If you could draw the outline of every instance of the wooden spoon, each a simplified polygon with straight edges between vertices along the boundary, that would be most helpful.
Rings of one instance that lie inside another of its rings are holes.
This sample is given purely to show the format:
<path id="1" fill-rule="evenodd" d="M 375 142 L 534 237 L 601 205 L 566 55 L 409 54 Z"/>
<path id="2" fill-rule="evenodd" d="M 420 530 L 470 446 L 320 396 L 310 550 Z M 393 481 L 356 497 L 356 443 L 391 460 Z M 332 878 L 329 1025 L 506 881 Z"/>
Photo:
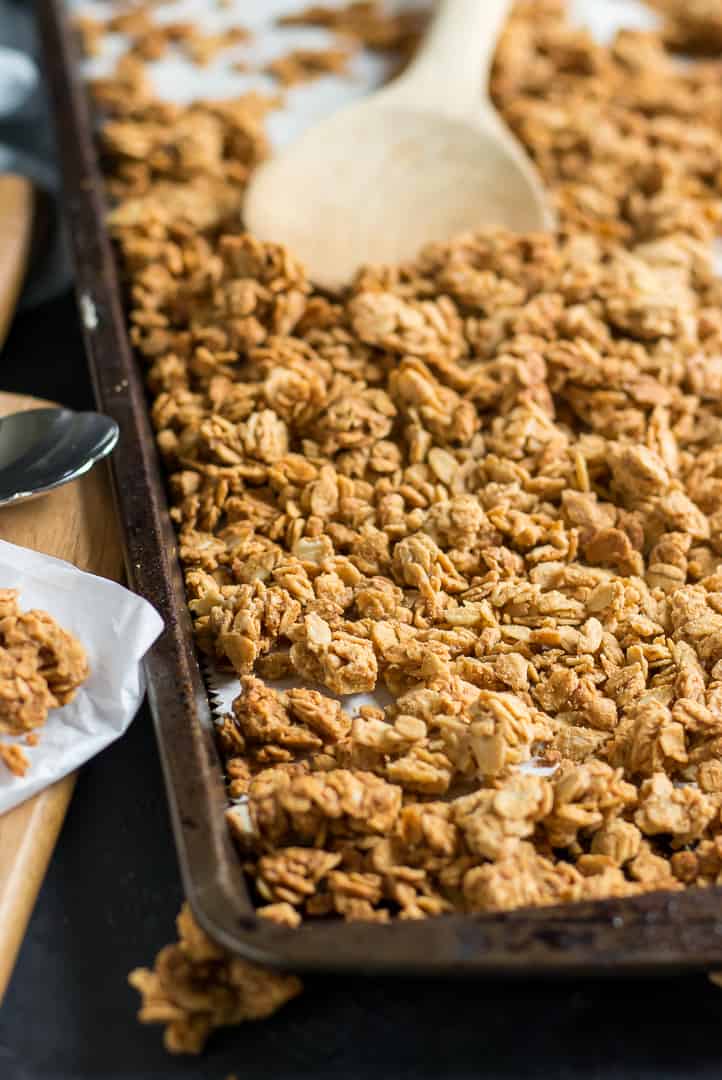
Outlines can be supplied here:
<path id="1" fill-rule="evenodd" d="M 499 117 L 487 93 L 483 95 L 497 39 L 511 0 L 442 0 L 420 53 L 402 76 L 372 96 L 331 116 L 257 171 L 247 193 L 244 211 L 246 228 L 261 239 L 285 242 L 305 263 L 313 282 L 332 290 L 347 284 L 359 266 L 368 263 L 394 263 L 413 257 L 426 242 L 446 240 L 460 231 L 495 225 L 522 232 L 552 229 L 554 218 L 535 168 Z"/>

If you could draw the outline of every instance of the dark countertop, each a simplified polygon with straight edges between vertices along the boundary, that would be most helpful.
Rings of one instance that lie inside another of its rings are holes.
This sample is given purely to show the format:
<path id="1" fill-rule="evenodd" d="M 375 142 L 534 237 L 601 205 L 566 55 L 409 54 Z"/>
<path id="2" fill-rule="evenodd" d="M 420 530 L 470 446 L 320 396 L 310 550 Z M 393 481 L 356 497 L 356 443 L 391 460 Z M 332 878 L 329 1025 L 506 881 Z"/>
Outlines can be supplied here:
<path id="1" fill-rule="evenodd" d="M 246 1080 L 289 1080 L 293 1077 L 458 1080 L 465 1078 L 561 1078 L 722 1077 L 722 992 L 700 977 L 669 979 L 483 982 L 341 979 L 313 980 L 303 995 L 270 1020 L 219 1034 L 201 1059 L 174 1059 L 163 1053 L 159 1028 L 140 1028 L 134 1018 L 138 997 L 124 982 L 129 968 L 150 962 L 157 949 L 171 940 L 181 892 L 149 712 L 144 707 L 127 735 L 84 768 L 0 1016 L 0 1080 L 150 1080 L 175 1076 L 206 1080 L 224 1080 L 231 1072 Z M 0 389 L 35 393 L 75 407 L 89 407 L 91 399 L 73 301 L 68 295 L 18 319 L 0 359 Z"/>

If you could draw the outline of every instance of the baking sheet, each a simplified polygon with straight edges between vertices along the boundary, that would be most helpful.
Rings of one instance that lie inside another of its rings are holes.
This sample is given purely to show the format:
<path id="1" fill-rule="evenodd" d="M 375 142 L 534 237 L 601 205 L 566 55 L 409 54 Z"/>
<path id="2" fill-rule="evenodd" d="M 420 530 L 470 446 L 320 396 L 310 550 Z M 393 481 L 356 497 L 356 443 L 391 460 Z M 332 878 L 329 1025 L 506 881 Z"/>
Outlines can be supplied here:
<path id="1" fill-rule="evenodd" d="M 653 893 L 618 901 L 601 901 L 477 916 L 451 915 L 428 921 L 396 921 L 388 926 L 320 921 L 291 930 L 256 917 L 222 814 L 227 798 L 213 737 L 210 707 L 193 646 L 189 613 L 139 366 L 132 356 L 113 251 L 105 225 L 105 207 L 87 97 L 78 77 L 78 50 L 67 19 L 67 0 L 37 0 L 36 7 L 65 187 L 65 208 L 74 250 L 78 296 L 87 298 L 84 336 L 99 406 L 116 420 L 128 435 L 111 459 L 130 582 L 156 605 L 166 619 L 166 630 L 147 657 L 148 691 L 166 783 L 169 806 L 185 893 L 201 926 L 218 942 L 247 959 L 295 971 L 458 976 L 464 974 L 539 977 L 598 973 L 663 975 L 722 966 L 722 939 L 719 920 L 722 888 L 692 889 L 680 894 Z M 598 0 L 606 18 L 622 14 L 622 4 Z M 248 13 L 238 1 L 233 9 L 241 22 Z M 625 4 L 623 22 L 628 24 L 630 8 Z M 596 15 L 597 3 L 584 8 Z"/>

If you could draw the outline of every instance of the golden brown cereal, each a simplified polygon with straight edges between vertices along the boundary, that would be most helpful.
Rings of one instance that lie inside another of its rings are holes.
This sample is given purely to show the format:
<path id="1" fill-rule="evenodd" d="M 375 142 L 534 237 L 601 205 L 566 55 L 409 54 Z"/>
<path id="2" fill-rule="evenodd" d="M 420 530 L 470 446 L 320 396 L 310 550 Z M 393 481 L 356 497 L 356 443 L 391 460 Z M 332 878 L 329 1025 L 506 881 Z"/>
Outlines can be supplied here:
<path id="1" fill-rule="evenodd" d="M 314 80 L 325 75 L 342 75 L 347 73 L 352 51 L 343 48 L 309 49 L 297 48 L 269 62 L 264 70 L 284 86 L 288 87 Z"/>
<path id="2" fill-rule="evenodd" d="M 586 236 L 521 238 L 490 232 L 431 246 L 403 270 L 368 269 L 335 301 L 316 295 L 290 254 L 278 246 L 207 231 L 205 260 L 215 259 L 212 295 L 199 277 L 169 278 L 148 261 L 138 270 L 134 321 L 137 346 L 148 359 L 159 442 L 167 464 L 199 646 L 241 675 L 241 691 L 221 732 L 233 797 L 248 796 L 228 817 L 270 918 L 295 922 L 281 902 L 303 917 L 381 918 L 636 892 L 689 877 L 690 870 L 668 869 L 672 849 L 714 839 L 718 819 L 719 689 L 722 632 L 714 532 L 717 413 L 690 389 L 687 363 L 700 372 L 719 344 L 709 313 L 716 286 L 703 249 L 660 238 L 621 250 Z M 393 702 L 349 715 L 335 698 L 383 687 Z M 133 268 L 141 228 L 114 216 L 111 227 Z M 664 312 L 634 303 L 630 274 L 667 298 Z M 282 694 L 249 673 L 293 673 L 308 685 Z M 202 241 L 168 221 L 169 237 L 190 255 Z M 550 779 L 517 772 L 536 760 L 556 768 Z M 503 884 L 525 869 L 531 880 L 516 891 Z M 658 794 L 668 774 L 689 786 Z M 532 844 L 542 862 L 518 855 L 519 844 Z M 194 311 L 194 322 L 179 327 L 177 311 Z"/>
<path id="3" fill-rule="evenodd" d="M 90 58 L 98 55 L 101 51 L 104 34 L 104 24 L 98 20 L 88 15 L 78 15 L 73 21 L 74 28 L 78 35 L 83 55 Z"/>
<path id="4" fill-rule="evenodd" d="M 158 952 L 153 970 L 139 968 L 129 974 L 129 983 L 141 993 L 142 1002 L 138 1017 L 142 1023 L 160 1023 L 165 1025 L 164 1043 L 170 1053 L 200 1053 L 211 1030 L 268 1016 L 301 991 L 301 983 L 297 978 L 261 969 L 227 953 L 213 943 L 195 922 L 188 906 L 184 906 L 177 920 L 179 942 Z"/>
<path id="5" fill-rule="evenodd" d="M 267 150 L 262 121 L 274 102 L 257 96 L 180 108 L 156 102 L 133 57 L 100 86 L 113 234 L 129 284 L 131 337 L 145 364 L 198 645 L 217 665 L 239 675 L 240 692 L 218 730 L 233 804 L 227 817 L 264 917 L 290 927 L 307 917 L 387 920 L 636 894 L 722 880 L 722 451 L 721 288 L 711 263 L 711 241 L 722 232 L 722 93 L 718 62 L 680 65 L 669 47 L 715 39 L 714 6 L 660 0 L 668 19 L 662 34 L 622 31 L 605 47 L 567 21 L 562 0 L 519 0 L 497 52 L 491 85 L 496 104 L 538 165 L 559 210 L 558 234 L 518 236 L 490 230 L 431 245 L 402 267 L 364 267 L 341 294 L 317 292 L 291 251 L 242 233 L 238 221 L 245 183 Z M 365 2 L 339 9 L 313 8 L 282 22 L 323 26 L 374 48 L 404 50 L 421 23 Z M 262 680 L 289 677 L 304 685 L 282 693 Z M 343 698 L 372 691 L 378 702 L 353 708 Z"/>
<path id="6" fill-rule="evenodd" d="M 722 10 L 716 0 L 692 0 L 688 2 L 680 0 L 651 0 L 652 5 L 665 15 L 665 24 L 663 30 L 665 41 L 673 48 L 684 52 L 715 56 L 722 50 Z"/>
<path id="7" fill-rule="evenodd" d="M 0 734 L 19 735 L 29 733 L 45 723 L 50 708 L 64 705 L 72 700 L 78 687 L 88 677 L 88 665 L 84 649 L 72 635 L 62 629 L 47 613 L 35 610 L 20 612 L 17 602 L 17 589 L 0 589 Z M 0 751 L 7 766 L 18 775 L 23 775 L 30 762 L 19 746 L 0 744 Z M 31 735 L 27 735 L 26 742 L 32 746 Z"/>
<path id="8" fill-rule="evenodd" d="M 425 21 L 425 14 L 415 11 L 391 12 L 388 6 L 376 0 L 354 0 L 341 8 L 321 5 L 312 5 L 301 12 L 281 17 L 278 22 L 284 26 L 309 26 L 322 27 L 360 42 L 366 48 L 379 51 L 394 51 L 409 55 L 415 48 Z"/>
<path id="9" fill-rule="evenodd" d="M 13 744 L 4 744 L 0 743 L 0 759 L 10 772 L 17 776 L 24 776 L 28 769 L 30 764 L 28 757 L 20 746 Z"/>

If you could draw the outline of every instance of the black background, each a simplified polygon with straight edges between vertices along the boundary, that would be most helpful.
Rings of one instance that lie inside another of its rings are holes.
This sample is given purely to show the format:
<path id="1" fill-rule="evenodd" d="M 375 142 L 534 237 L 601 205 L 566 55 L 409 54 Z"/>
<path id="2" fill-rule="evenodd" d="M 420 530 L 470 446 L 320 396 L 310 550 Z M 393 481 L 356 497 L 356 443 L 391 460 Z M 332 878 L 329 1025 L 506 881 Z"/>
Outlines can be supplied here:
<path id="1" fill-rule="evenodd" d="M 134 1018 L 138 997 L 125 983 L 129 968 L 150 962 L 156 950 L 172 939 L 181 892 L 150 717 L 144 707 L 126 736 L 84 768 L 0 1016 L 0 1080 L 148 1080 L 173 1077 L 220 1080 L 235 1072 L 240 1080 L 284 1080 L 291 1077 L 342 1078 L 503 1078 L 722 1077 L 722 992 L 701 977 L 651 980 L 580 980 L 555 983 L 522 980 L 511 982 L 318 979 L 308 982 L 306 992 L 269 1021 L 217 1034 L 202 1059 L 171 1059 L 162 1049 L 159 1028 L 140 1028 Z M 0 359 L 0 388 L 42 395 L 78 409 L 92 404 L 73 299 L 67 295 L 18 318 Z"/>

